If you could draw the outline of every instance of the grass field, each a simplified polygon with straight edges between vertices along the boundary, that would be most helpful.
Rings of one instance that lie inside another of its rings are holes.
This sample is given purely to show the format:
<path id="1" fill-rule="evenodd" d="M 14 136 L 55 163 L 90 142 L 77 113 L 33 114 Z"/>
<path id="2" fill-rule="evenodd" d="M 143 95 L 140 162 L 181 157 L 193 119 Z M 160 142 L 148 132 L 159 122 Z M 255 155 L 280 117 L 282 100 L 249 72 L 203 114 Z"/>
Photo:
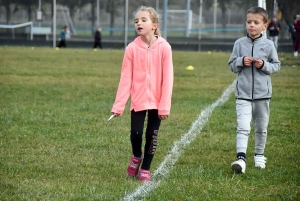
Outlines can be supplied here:
<path id="1" fill-rule="evenodd" d="M 20 48 L 0 47 L 0 200 L 120 200 L 142 184 L 137 181 L 126 177 L 126 169 L 131 153 L 129 137 L 130 121 L 129 103 L 123 116 L 107 122 L 118 85 L 123 54 L 123 50 L 112 50 L 94 51 L 82 49 L 65 49 L 57 50 L 42 48 Z M 290 55 L 280 55 L 282 66 L 280 72 L 272 76 L 273 88 L 269 132 L 265 154 L 268 159 L 266 169 L 262 170 L 254 167 L 253 157 L 254 145 L 253 132 L 249 139 L 248 157 L 246 175 L 234 175 L 229 165 L 235 158 L 235 136 L 236 126 L 235 99 L 233 93 L 227 102 L 214 110 L 203 130 L 185 150 L 168 175 L 162 181 L 158 187 L 146 195 L 141 194 L 140 200 L 153 201 L 243 200 L 300 200 L 300 142 L 299 138 L 300 124 L 300 59 L 296 59 Z M 170 118 L 162 123 L 159 135 L 159 146 L 151 167 L 153 173 L 168 154 L 177 140 L 189 130 L 192 124 L 198 117 L 200 112 L 217 100 L 225 89 L 233 82 L 236 76 L 228 68 L 227 63 L 230 53 L 221 53 L 173 52 L 175 78 L 171 114 Z M 185 69 L 189 65 L 194 65 L 195 71 L 189 71 Z"/>

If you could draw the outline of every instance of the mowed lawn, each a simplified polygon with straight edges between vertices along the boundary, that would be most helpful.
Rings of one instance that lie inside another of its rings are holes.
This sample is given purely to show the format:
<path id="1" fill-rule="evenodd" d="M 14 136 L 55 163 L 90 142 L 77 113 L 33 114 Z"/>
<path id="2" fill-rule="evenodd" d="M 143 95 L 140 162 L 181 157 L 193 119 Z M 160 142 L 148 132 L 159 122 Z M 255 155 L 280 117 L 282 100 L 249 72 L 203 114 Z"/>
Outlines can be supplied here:
<path id="1" fill-rule="evenodd" d="M 121 200 L 124 196 L 132 193 L 142 184 L 126 176 L 126 170 L 131 154 L 129 100 L 123 116 L 107 122 L 118 86 L 124 50 L 109 50 L 95 51 L 87 49 L 65 49 L 57 50 L 45 48 L 11 47 L 0 47 L 0 200 Z M 266 169 L 262 170 L 254 167 L 253 157 L 254 153 L 254 140 L 252 131 L 249 141 L 247 166 L 245 175 L 235 175 L 230 168 L 230 163 L 235 160 L 235 140 L 236 126 L 235 99 L 233 93 L 225 104 L 215 109 L 203 129 L 185 150 L 168 175 L 164 176 L 156 189 L 147 194 L 140 193 L 140 200 L 155 201 L 242 200 L 300 200 L 300 59 L 295 59 L 292 55 L 280 54 L 282 65 L 280 72 L 272 76 L 273 88 L 273 95 L 270 106 L 271 112 L 265 155 L 268 159 Z M 171 150 L 175 142 L 188 132 L 192 124 L 203 110 L 217 100 L 237 76 L 229 70 L 227 63 L 230 53 L 184 52 L 173 51 L 175 78 L 170 118 L 162 123 L 159 135 L 159 145 L 150 170 L 154 172 Z M 190 71 L 186 70 L 187 65 L 193 65 L 196 70 Z"/>

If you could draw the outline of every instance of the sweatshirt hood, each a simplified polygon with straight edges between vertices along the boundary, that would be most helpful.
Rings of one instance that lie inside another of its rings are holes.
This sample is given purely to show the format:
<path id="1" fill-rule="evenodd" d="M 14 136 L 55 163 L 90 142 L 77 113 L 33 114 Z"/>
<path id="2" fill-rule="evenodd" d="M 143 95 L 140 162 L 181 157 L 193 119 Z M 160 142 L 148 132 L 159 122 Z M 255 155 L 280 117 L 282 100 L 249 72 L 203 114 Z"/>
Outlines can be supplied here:
<path id="1" fill-rule="evenodd" d="M 133 42 L 140 46 L 141 47 L 148 48 L 148 45 L 143 41 L 142 40 L 140 36 L 138 36 Z M 163 43 L 167 41 L 163 38 L 159 36 L 157 36 L 157 40 L 151 45 L 151 48 L 155 48 L 157 46 L 161 43 Z"/>

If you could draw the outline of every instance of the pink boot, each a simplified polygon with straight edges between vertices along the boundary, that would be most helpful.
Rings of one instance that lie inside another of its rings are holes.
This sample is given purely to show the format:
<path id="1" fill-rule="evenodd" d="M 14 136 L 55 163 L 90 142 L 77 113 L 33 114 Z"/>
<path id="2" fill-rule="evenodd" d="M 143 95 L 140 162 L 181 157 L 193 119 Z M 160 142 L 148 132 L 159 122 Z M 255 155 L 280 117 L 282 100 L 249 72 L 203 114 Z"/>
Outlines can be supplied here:
<path id="1" fill-rule="evenodd" d="M 139 168 L 142 160 L 141 158 L 138 158 L 134 156 L 132 156 L 130 160 L 130 162 L 128 166 L 127 171 L 128 176 L 133 177 L 135 177 L 138 173 Z"/>
<path id="2" fill-rule="evenodd" d="M 140 169 L 139 174 L 139 181 L 144 182 L 146 182 L 151 181 L 151 176 L 150 171 L 146 170 Z"/>

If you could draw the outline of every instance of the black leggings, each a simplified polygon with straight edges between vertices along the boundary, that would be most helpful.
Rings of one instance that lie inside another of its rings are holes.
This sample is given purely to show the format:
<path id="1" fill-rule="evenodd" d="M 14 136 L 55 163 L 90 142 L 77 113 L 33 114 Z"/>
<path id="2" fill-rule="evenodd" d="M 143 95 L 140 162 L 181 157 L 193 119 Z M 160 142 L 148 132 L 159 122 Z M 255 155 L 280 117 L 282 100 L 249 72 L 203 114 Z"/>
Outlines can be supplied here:
<path id="1" fill-rule="evenodd" d="M 156 150 L 157 146 L 158 131 L 160 126 L 161 121 L 158 117 L 158 110 L 148 110 L 148 115 L 146 133 L 145 137 L 146 141 L 144 149 L 144 158 L 141 167 L 141 169 L 148 170 L 151 168 L 150 167 L 154 154 Z M 131 134 L 130 139 L 131 137 L 132 151 L 134 156 L 140 158 L 142 155 L 142 139 L 144 127 L 144 123 L 147 111 L 147 110 L 136 112 L 133 109 L 131 112 Z"/>
<path id="2" fill-rule="evenodd" d="M 60 40 L 57 46 L 57 47 L 61 48 L 59 47 L 67 47 L 66 40 Z"/>
<path id="3" fill-rule="evenodd" d="M 98 41 L 99 42 L 95 41 L 94 44 L 93 48 L 95 49 L 96 48 L 99 46 L 100 49 L 102 49 L 102 42 Z"/>

